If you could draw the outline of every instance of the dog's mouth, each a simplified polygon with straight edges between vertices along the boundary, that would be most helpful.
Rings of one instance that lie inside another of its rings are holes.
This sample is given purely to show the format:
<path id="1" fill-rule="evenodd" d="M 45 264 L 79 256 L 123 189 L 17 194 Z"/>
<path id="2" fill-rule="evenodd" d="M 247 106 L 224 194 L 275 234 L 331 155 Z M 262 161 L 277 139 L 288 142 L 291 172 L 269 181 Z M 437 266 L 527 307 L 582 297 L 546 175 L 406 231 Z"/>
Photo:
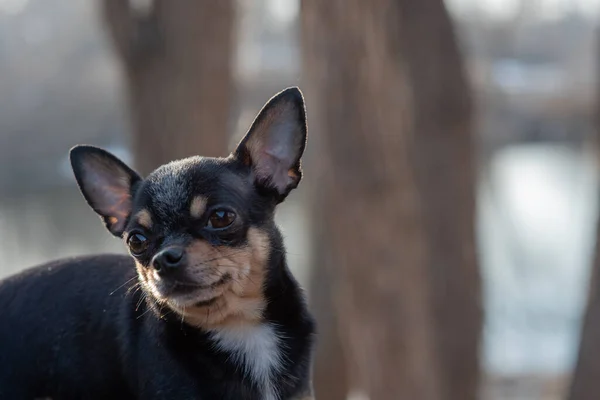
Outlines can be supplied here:
<path id="1" fill-rule="evenodd" d="M 220 277 L 220 279 L 212 283 L 208 284 L 200 284 L 189 282 L 175 280 L 172 285 L 171 292 L 178 294 L 187 294 L 195 292 L 201 290 L 214 289 L 218 287 L 223 285 L 231 280 L 231 275 L 226 273 Z"/>
<path id="2" fill-rule="evenodd" d="M 156 285 L 161 297 L 172 300 L 178 303 L 187 304 L 191 304 L 199 306 L 205 306 L 214 303 L 222 293 L 218 290 L 232 279 L 231 274 L 224 274 L 216 281 L 209 284 L 201 284 L 193 282 L 176 280 L 169 282 L 162 282 Z"/>

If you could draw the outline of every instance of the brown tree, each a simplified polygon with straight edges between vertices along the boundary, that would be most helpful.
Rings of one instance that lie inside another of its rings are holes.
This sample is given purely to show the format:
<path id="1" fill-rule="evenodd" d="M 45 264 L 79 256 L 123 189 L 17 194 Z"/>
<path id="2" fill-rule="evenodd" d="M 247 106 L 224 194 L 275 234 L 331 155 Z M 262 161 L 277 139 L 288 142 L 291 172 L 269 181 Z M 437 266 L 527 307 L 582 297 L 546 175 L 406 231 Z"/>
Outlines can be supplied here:
<path id="1" fill-rule="evenodd" d="M 473 139 L 471 124 L 471 101 L 466 76 L 451 21 L 442 0 L 405 0 L 399 2 L 403 54 L 409 73 L 409 81 L 412 87 L 414 144 L 412 156 L 416 171 L 429 247 L 427 254 L 434 300 L 434 317 L 438 334 L 438 346 L 445 380 L 444 386 L 451 399 L 476 399 L 479 381 L 479 346 L 482 322 L 481 285 L 475 247 L 475 173 Z"/>
<path id="2" fill-rule="evenodd" d="M 336 334 L 348 361 L 345 371 L 353 385 L 365 390 L 372 399 L 476 399 L 479 380 L 478 350 L 482 319 L 480 304 L 480 279 L 476 261 L 474 239 L 474 183 L 470 96 L 451 22 L 442 0 L 380 0 L 332 1 L 303 0 L 303 42 L 311 135 L 322 138 L 316 171 L 321 171 L 315 192 L 314 216 L 321 248 L 313 281 L 320 282 L 323 271 L 329 272 L 331 287 L 314 287 L 332 292 L 332 308 L 338 320 L 337 333 L 328 328 L 328 318 L 320 318 L 321 331 L 332 334 L 320 340 L 335 344 Z M 338 393 L 349 388 L 325 386 L 319 381 L 333 379 L 318 372 L 335 370 L 336 361 L 330 356 L 317 357 L 315 383 L 317 398 L 342 399 Z M 322 293 L 315 293 L 312 301 L 327 299 Z M 327 303 L 318 303 L 314 309 L 327 309 Z"/>
<path id="3" fill-rule="evenodd" d="M 228 127 L 232 87 L 232 69 L 234 10 L 233 0 L 212 1 L 208 0 L 148 0 L 144 1 L 122 0 L 102 0 L 105 21 L 115 49 L 123 64 L 133 131 L 133 146 L 137 168 L 143 173 L 147 173 L 163 163 L 180 158 L 201 153 L 207 156 L 221 156 L 226 153 L 228 141 Z"/>
<path id="4" fill-rule="evenodd" d="M 600 375 L 600 264 L 600 219 L 597 224 L 595 255 L 590 278 L 587 307 L 584 315 L 578 357 L 572 380 L 568 400 L 590 400 L 598 398 Z M 598 139 L 600 131 L 600 113 L 597 113 L 595 123 L 597 131 L 595 145 L 598 146 Z M 597 96 L 596 110 L 600 110 L 600 96 Z"/>
<path id="5" fill-rule="evenodd" d="M 598 384 L 600 376 L 600 347 L 597 340 L 600 336 L 600 290 L 598 290 L 600 283 L 600 251 L 600 240 L 597 240 L 596 247 L 596 255 L 589 287 L 588 303 L 584 318 L 578 358 L 573 377 L 568 398 L 570 400 L 591 400 L 597 398 L 598 388 Z"/>

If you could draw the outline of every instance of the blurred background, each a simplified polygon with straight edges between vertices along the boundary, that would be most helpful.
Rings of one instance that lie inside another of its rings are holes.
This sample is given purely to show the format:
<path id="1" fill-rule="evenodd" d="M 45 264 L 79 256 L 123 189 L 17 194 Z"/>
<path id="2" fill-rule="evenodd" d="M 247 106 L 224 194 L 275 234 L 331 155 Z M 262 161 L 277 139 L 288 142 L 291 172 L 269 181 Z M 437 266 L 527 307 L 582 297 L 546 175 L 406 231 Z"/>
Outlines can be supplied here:
<path id="1" fill-rule="evenodd" d="M 317 399 L 578 400 L 599 398 L 600 383 L 600 263 L 596 258 L 598 199 L 598 77 L 600 0 L 216 0 L 0 0 L 0 233 L 1 277 L 50 259 L 79 254 L 125 251 L 123 244 L 108 233 L 79 194 L 66 157 L 70 147 L 83 142 L 104 147 L 145 173 L 170 160 L 196 154 L 211 156 L 226 155 L 245 132 L 258 110 L 272 95 L 288 86 L 299 85 L 305 93 L 309 118 L 309 143 L 304 162 L 305 180 L 277 214 L 288 245 L 290 265 L 306 288 L 321 329 L 314 378 Z"/>

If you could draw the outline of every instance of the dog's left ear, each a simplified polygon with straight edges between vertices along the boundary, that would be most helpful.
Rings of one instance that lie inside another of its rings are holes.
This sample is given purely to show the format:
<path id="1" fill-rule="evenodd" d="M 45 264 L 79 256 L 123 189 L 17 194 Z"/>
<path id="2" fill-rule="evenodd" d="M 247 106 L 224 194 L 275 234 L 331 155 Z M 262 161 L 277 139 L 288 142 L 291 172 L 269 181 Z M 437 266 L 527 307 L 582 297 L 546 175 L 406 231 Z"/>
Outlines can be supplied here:
<path id="1" fill-rule="evenodd" d="M 305 148 L 307 131 L 305 106 L 301 91 L 296 87 L 291 87 L 281 92 L 269 100 L 259 113 L 246 135 L 241 141 L 233 155 L 243 163 L 251 167 L 256 186 L 260 189 L 273 193 L 281 202 L 292 189 L 296 188 L 302 177 L 300 160 Z"/>
<path id="2" fill-rule="evenodd" d="M 95 212 L 101 217 L 109 231 L 116 236 L 121 236 L 132 210 L 132 203 L 133 187 L 142 179 L 139 175 L 111 153 L 96 147 L 81 145 L 71 149 L 70 154 L 71 163 L 77 183 L 85 199 Z"/>

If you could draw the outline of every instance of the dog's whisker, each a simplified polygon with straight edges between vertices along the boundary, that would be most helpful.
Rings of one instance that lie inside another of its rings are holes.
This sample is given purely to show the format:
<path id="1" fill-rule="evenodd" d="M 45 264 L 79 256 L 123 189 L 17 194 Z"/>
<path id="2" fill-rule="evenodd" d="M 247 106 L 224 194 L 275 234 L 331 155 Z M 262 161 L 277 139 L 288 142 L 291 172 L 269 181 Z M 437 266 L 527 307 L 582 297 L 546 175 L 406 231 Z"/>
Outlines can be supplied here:
<path id="1" fill-rule="evenodd" d="M 129 287 L 126 293 L 126 295 L 136 294 L 135 293 L 141 288 L 141 284 L 140 282 L 136 282 L 135 284 Z"/>
<path id="2" fill-rule="evenodd" d="M 148 309 L 138 316 L 136 319 L 139 319 L 151 311 L 152 311 L 152 308 L 150 307 L 148 307 Z"/>
<path id="3" fill-rule="evenodd" d="M 129 279 L 124 283 L 118 287 L 109 294 L 109 296 L 111 296 L 117 291 L 126 285 L 130 282 L 135 279 L 137 279 L 137 275 Z"/>
<path id="4" fill-rule="evenodd" d="M 139 299 L 137 304 L 136 305 L 136 309 L 134 310 L 138 311 L 140 306 L 144 300 L 145 300 L 147 295 L 146 292 L 143 292 Z"/>

